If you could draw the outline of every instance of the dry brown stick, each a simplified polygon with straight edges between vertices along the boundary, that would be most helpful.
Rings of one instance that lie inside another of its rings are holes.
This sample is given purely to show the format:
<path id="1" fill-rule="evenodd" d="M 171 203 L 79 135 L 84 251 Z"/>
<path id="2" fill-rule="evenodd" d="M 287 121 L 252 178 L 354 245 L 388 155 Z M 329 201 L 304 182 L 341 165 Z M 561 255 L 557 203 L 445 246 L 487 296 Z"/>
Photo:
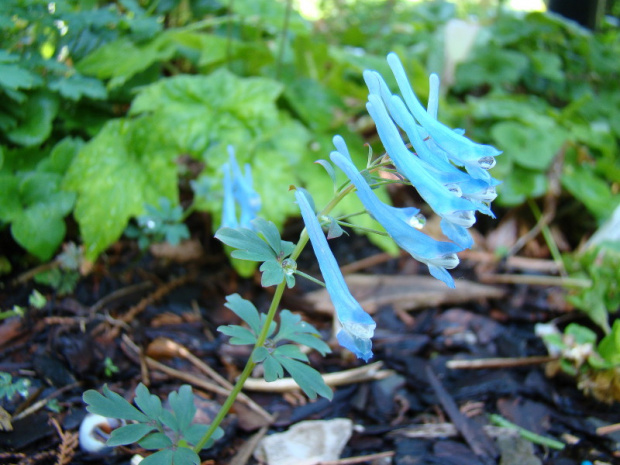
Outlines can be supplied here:
<path id="1" fill-rule="evenodd" d="M 348 274 L 367 269 L 367 268 L 381 264 L 389 261 L 393 259 L 399 257 L 392 254 L 384 253 L 379 253 L 359 260 L 343 266 L 340 269 L 343 274 Z"/>
<path id="2" fill-rule="evenodd" d="M 372 380 L 382 379 L 393 374 L 393 370 L 382 370 L 383 362 L 376 362 L 371 364 L 348 370 L 333 373 L 323 374 L 322 378 L 328 386 L 336 386 Z M 250 378 L 244 383 L 244 388 L 252 391 L 269 392 L 276 392 L 280 393 L 298 390 L 299 386 L 293 378 L 284 378 L 271 382 L 267 382 L 263 379 L 255 378 Z"/>
<path id="3" fill-rule="evenodd" d="M 124 323 L 127 324 L 133 320 L 149 305 L 158 300 L 159 300 L 176 288 L 194 279 L 195 275 L 192 273 L 176 278 L 161 286 L 149 295 L 141 300 L 118 319 L 119 324 L 110 329 L 105 338 L 112 339 L 117 338 Z M 96 327 L 93 333 L 96 334 L 100 333 L 105 326 L 103 323 Z"/>
<path id="4" fill-rule="evenodd" d="M 229 465 L 246 465 L 250 459 L 252 455 L 258 444 L 265 435 L 268 429 L 268 426 L 262 426 L 260 430 L 251 436 L 249 440 L 245 441 L 243 444 L 229 463 Z"/>
<path id="5" fill-rule="evenodd" d="M 223 387 L 229 391 L 233 389 L 233 384 L 231 383 L 212 368 L 193 354 L 185 347 L 169 339 L 170 347 L 178 353 L 178 355 L 186 359 L 195 366 Z M 257 404 L 249 397 L 243 393 L 239 393 L 237 398 L 242 399 L 257 412 L 265 418 L 272 418 L 270 414 Z"/>
<path id="6" fill-rule="evenodd" d="M 147 281 L 132 285 L 131 285 L 118 289 L 103 297 L 90 307 L 91 313 L 96 313 L 109 304 L 114 301 L 135 293 L 142 292 L 146 291 L 153 287 L 153 283 Z"/>
<path id="7" fill-rule="evenodd" d="M 360 463 L 365 462 L 370 462 L 378 459 L 385 458 L 393 457 L 395 455 L 395 451 L 388 451 L 360 456 L 351 457 L 330 461 L 325 461 L 317 462 L 316 465 L 348 465 Z"/>
<path id="8" fill-rule="evenodd" d="M 566 277 L 550 276 L 509 274 L 484 274 L 479 277 L 480 281 L 489 284 L 495 284 L 499 283 L 506 284 L 522 284 L 542 286 L 554 286 L 578 288 L 586 288 L 591 287 L 592 281 L 587 279 L 571 278 Z"/>
<path id="9" fill-rule="evenodd" d="M 207 391 L 216 393 L 221 395 L 228 396 L 231 389 L 214 384 L 203 378 L 186 372 L 169 367 L 147 356 L 142 358 L 147 365 L 151 369 L 160 371 L 168 375 L 203 389 Z M 274 419 L 270 414 L 244 394 L 241 393 L 236 399 L 245 404 L 251 409 L 267 420 L 271 423 Z M 134 356 L 138 357 L 140 352 L 139 348 L 127 335 L 123 334 L 122 337 L 123 343 L 132 351 Z"/>
<path id="10" fill-rule="evenodd" d="M 616 423 L 616 424 L 607 425 L 599 427 L 595 430 L 598 435 L 605 435 L 614 433 L 620 431 L 620 423 Z"/>
<path id="11" fill-rule="evenodd" d="M 493 358 L 483 359 L 461 360 L 451 360 L 446 363 L 446 367 L 452 369 L 480 369 L 503 368 L 507 368 L 534 365 L 546 363 L 558 360 L 558 357 L 548 356 L 529 356 L 531 357 L 511 358 Z"/>
<path id="12" fill-rule="evenodd" d="M 459 258 L 485 264 L 492 264 L 504 261 L 507 268 L 525 271 L 530 271 L 542 273 L 557 273 L 561 267 L 553 260 L 518 256 L 512 256 L 505 258 L 499 256 L 492 252 L 488 252 L 479 250 L 465 250 L 459 253 Z"/>
<path id="13" fill-rule="evenodd" d="M 480 458 L 486 462 L 490 462 L 494 460 L 499 456 L 499 452 L 495 444 L 484 431 L 481 425 L 463 415 L 459 410 L 453 398 L 450 396 L 437 377 L 430 366 L 426 366 L 426 374 L 430 384 L 439 402 L 473 452 Z"/>

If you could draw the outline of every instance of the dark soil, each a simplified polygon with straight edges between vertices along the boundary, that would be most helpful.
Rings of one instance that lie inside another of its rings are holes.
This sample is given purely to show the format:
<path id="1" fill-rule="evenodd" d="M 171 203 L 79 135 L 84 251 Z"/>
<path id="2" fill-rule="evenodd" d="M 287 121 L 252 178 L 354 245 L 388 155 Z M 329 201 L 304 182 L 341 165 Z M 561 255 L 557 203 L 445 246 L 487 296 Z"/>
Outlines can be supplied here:
<path id="1" fill-rule="evenodd" d="M 301 420 L 349 417 L 357 426 L 341 457 L 355 457 L 385 452 L 372 463 L 469 465 L 480 464 L 547 464 L 578 465 L 587 460 L 597 463 L 620 463 L 618 433 L 603 435 L 597 427 L 620 422 L 620 409 L 585 396 L 569 376 L 546 377 L 544 364 L 480 369 L 450 369 L 445 363 L 454 360 L 547 356 L 546 348 L 534 333 L 534 324 L 556 318 L 588 324 L 582 317 L 563 308 L 560 289 L 526 284 L 492 285 L 504 292 L 501 298 L 483 298 L 474 294 L 460 304 L 419 305 L 407 312 L 403 310 L 402 296 L 395 296 L 398 306 L 384 301 L 373 314 L 377 322 L 373 362 L 383 362 L 382 370 L 394 370 L 390 377 L 337 386 L 332 403 L 322 399 L 310 401 L 299 393 L 246 392 L 254 401 L 276 417 L 266 433 L 281 431 Z M 105 384 L 130 400 L 139 381 L 163 398 L 186 382 L 173 373 L 183 373 L 212 382 L 196 365 L 177 351 L 180 345 L 232 382 L 239 373 L 248 355 L 247 349 L 231 346 L 217 330 L 218 325 L 238 322 L 223 305 L 225 296 L 237 291 L 264 312 L 270 303 L 270 289 L 260 288 L 259 279 L 239 279 L 215 244 L 201 258 L 182 265 L 140 254 L 131 243 L 120 243 L 106 254 L 88 276 L 83 277 L 70 295 L 59 295 L 52 289 L 29 281 L 15 285 L 13 275 L 0 288 L 0 308 L 7 310 L 18 304 L 28 309 L 23 317 L 0 321 L 0 371 L 32 381 L 27 399 L 17 396 L 0 404 L 13 418 L 11 431 L 0 432 L 0 464 L 127 464 L 134 453 L 146 453 L 138 447 L 120 448 L 106 455 L 82 452 L 74 437 L 86 412 L 81 396 L 86 389 L 100 389 Z M 224 425 L 226 435 L 213 448 L 202 453 L 203 463 L 244 463 L 243 447 L 265 422 L 239 403 Z M 516 438 L 495 440 L 485 433 L 490 414 L 497 414 L 529 431 L 566 443 L 564 450 L 520 443 Z M 316 287 L 305 283 L 287 292 L 283 306 L 301 314 L 330 340 L 331 318 L 305 298 Z M 426 270 L 409 257 L 399 257 L 358 270 L 369 275 L 426 275 Z M 342 264 L 382 255 L 363 238 L 352 236 L 333 245 Z M 334 344 L 332 353 L 324 359 L 311 353 L 311 364 L 325 374 L 365 365 Z M 507 271 L 506 264 L 486 264 L 474 253 L 453 273 L 457 281 L 479 281 L 483 273 Z M 200 412 L 212 416 L 224 398 L 194 384 Z M 40 310 L 28 308 L 28 296 L 35 287 L 47 297 L 47 304 Z M 299 269 L 318 275 L 311 253 L 303 254 Z M 454 424 L 457 432 L 432 435 L 433 427 Z M 165 373 L 146 362 L 147 357 L 178 371 Z M 162 344 L 163 337 L 177 345 Z"/>

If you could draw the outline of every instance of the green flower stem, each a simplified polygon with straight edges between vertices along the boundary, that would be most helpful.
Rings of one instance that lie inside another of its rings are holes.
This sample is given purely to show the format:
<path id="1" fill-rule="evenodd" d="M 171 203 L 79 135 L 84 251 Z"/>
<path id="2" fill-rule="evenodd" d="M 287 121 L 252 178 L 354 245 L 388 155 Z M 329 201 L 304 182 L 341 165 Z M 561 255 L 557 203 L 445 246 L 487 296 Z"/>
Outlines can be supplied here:
<path id="1" fill-rule="evenodd" d="M 519 426 L 496 414 L 490 414 L 489 418 L 491 422 L 498 426 L 516 430 L 523 438 L 528 440 L 533 443 L 549 447 L 553 449 L 562 450 L 565 448 L 565 444 L 557 440 L 540 435 Z"/>
<path id="2" fill-rule="evenodd" d="M 198 453 L 202 450 L 228 413 L 242 389 L 246 381 L 251 374 L 256 364 L 250 356 L 242 372 L 222 406 L 203 437 L 194 447 L 194 451 Z M 267 338 L 270 326 L 273 321 L 286 287 L 286 282 L 284 279 L 276 288 L 266 318 L 254 347 L 253 352 L 258 348 L 263 346 Z M 354 186 L 348 185 L 341 189 L 318 215 L 326 215 L 348 194 L 353 191 Z M 309 239 L 306 229 L 304 229 L 301 234 L 295 248 L 290 256 L 291 259 L 296 260 L 299 256 L 306 245 Z"/>
<path id="3" fill-rule="evenodd" d="M 386 232 L 382 231 L 357 225 L 343 221 L 337 220 L 339 221 L 337 221 L 339 225 L 348 227 L 361 231 L 368 232 L 379 235 L 385 236 L 389 236 Z"/>
<path id="4" fill-rule="evenodd" d="M 295 274 L 304 278 L 319 285 L 323 287 L 325 287 L 325 283 L 305 273 L 298 270 L 295 270 Z"/>

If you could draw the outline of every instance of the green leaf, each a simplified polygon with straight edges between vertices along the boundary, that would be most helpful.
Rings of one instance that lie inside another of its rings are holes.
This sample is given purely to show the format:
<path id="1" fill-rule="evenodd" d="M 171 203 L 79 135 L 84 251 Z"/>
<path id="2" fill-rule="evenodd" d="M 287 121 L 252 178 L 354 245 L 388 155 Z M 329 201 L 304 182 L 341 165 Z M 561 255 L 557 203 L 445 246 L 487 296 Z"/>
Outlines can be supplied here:
<path id="1" fill-rule="evenodd" d="M 236 229 L 224 227 L 219 229 L 215 235 L 216 238 L 226 244 L 236 249 L 232 254 L 233 257 L 246 260 L 257 261 L 266 261 L 276 257 L 275 253 L 255 232 L 245 228 L 236 228 Z"/>
<path id="2" fill-rule="evenodd" d="M 267 287 L 280 284 L 283 280 L 285 275 L 283 270 L 282 265 L 278 260 L 274 259 L 270 259 L 262 263 L 259 269 L 262 273 L 261 280 L 261 284 L 263 287 Z"/>
<path id="3" fill-rule="evenodd" d="M 142 423 L 135 423 L 133 424 L 126 425 L 112 431 L 110 438 L 107 440 L 106 444 L 111 447 L 131 444 L 138 441 L 152 431 L 156 429 L 153 425 Z"/>
<path id="4" fill-rule="evenodd" d="M 530 126 L 512 121 L 506 121 L 495 124 L 491 130 L 491 134 L 499 147 L 504 151 L 504 156 L 509 157 L 514 163 L 526 168 L 536 170 L 544 170 L 549 167 L 553 159 L 566 139 L 566 133 L 550 120 L 546 118 L 539 117 L 535 122 L 536 126 Z"/>
<path id="5" fill-rule="evenodd" d="M 595 344 L 597 339 L 596 333 L 588 328 L 581 325 L 575 323 L 571 323 L 564 330 L 565 334 L 570 335 L 574 337 L 577 344 L 584 344 L 588 343 Z"/>
<path id="6" fill-rule="evenodd" d="M 253 351 L 252 356 L 252 360 L 256 363 L 260 363 L 267 359 L 269 356 L 270 358 L 270 352 L 264 347 L 258 347 Z"/>
<path id="7" fill-rule="evenodd" d="M 143 459 L 140 463 L 142 465 L 178 465 L 174 463 L 174 451 L 171 449 L 164 449 L 149 456 Z"/>
<path id="8" fill-rule="evenodd" d="M 196 465 L 200 465 L 201 461 L 199 456 L 191 449 L 186 447 L 178 447 L 175 451 L 173 456 L 173 460 L 175 465 L 186 465 L 191 464 Z"/>
<path id="9" fill-rule="evenodd" d="M 97 136 L 84 146 L 72 163 L 64 181 L 64 188 L 77 192 L 78 196 L 74 214 L 79 226 L 85 245 L 85 258 L 93 261 L 99 254 L 120 237 L 130 218 L 144 214 L 144 204 L 154 204 L 162 196 L 172 199 L 177 199 L 177 170 L 174 160 L 176 153 L 166 138 L 165 129 L 152 126 L 157 122 L 152 118 L 145 117 L 134 120 L 119 119 L 108 122 Z"/>
<path id="10" fill-rule="evenodd" d="M 196 412 L 196 408 L 194 402 L 194 396 L 191 387 L 188 385 L 182 385 L 178 391 L 170 393 L 168 400 L 177 418 L 180 432 L 184 435 L 185 430 L 189 427 L 194 418 Z"/>
<path id="11" fill-rule="evenodd" d="M 139 441 L 139 445 L 145 449 L 150 450 L 164 449 L 164 448 L 172 446 L 173 444 L 170 438 L 166 434 L 158 432 L 156 432 L 148 435 Z"/>
<path id="12" fill-rule="evenodd" d="M 86 408 L 89 412 L 109 417 L 142 422 L 148 422 L 148 417 L 142 413 L 122 397 L 118 394 L 112 391 L 104 384 L 103 391 L 103 395 L 94 390 L 89 390 L 84 393 L 82 397 L 84 402 L 88 404 Z"/>
<path id="13" fill-rule="evenodd" d="M 22 89 L 29 89 L 38 86 L 42 83 L 42 78 L 18 65 L 14 65 L 0 64 L 0 86 L 13 90 Z"/>
<path id="14" fill-rule="evenodd" d="M 263 360 L 264 376 L 265 381 L 272 382 L 283 377 L 284 375 L 283 367 L 282 366 L 277 359 L 270 355 Z"/>
<path id="15" fill-rule="evenodd" d="M 163 410 L 161 400 L 155 395 L 150 394 L 149 390 L 142 382 L 136 387 L 134 402 L 146 415 L 152 419 L 158 420 L 161 415 Z"/>
<path id="16" fill-rule="evenodd" d="M 252 345 L 256 343 L 257 337 L 255 334 L 248 329 L 237 325 L 227 325 L 225 326 L 220 326 L 216 329 L 220 332 L 230 337 L 229 343 L 235 345 Z"/>
<path id="17" fill-rule="evenodd" d="M 273 223 L 262 218 L 258 217 L 253 220 L 252 224 L 257 232 L 261 234 L 280 260 L 288 255 L 284 255 L 284 248 L 289 248 L 294 247 L 293 243 L 282 241 L 277 227 Z"/>
<path id="18" fill-rule="evenodd" d="M 280 329 L 273 341 L 291 340 L 290 341 L 305 345 L 320 352 L 324 356 L 331 351 L 328 345 L 319 338 L 319 332 L 313 326 L 306 322 L 298 315 L 294 314 L 286 309 L 280 310 Z"/>
<path id="19" fill-rule="evenodd" d="M 226 302 L 225 306 L 231 310 L 240 318 L 247 323 L 257 336 L 260 332 L 262 327 L 262 323 L 258 311 L 252 302 L 243 298 L 238 294 L 235 293 L 226 297 Z"/>
<path id="20" fill-rule="evenodd" d="M 59 103 L 57 96 L 42 91 L 33 93 L 28 99 L 26 103 L 20 107 L 21 114 L 19 126 L 7 132 L 7 137 L 14 143 L 24 146 L 32 146 L 42 144 L 49 136 L 52 129 L 52 124 L 58 112 Z"/>
<path id="21" fill-rule="evenodd" d="M 57 192 L 49 195 L 45 202 L 36 203 L 28 207 L 15 217 L 11 226 L 11 232 L 16 241 L 23 247 L 43 261 L 48 260 L 54 253 L 65 237 L 66 229 L 64 217 L 71 209 L 75 200 L 75 194 L 64 192 Z"/>
<path id="22" fill-rule="evenodd" d="M 613 324 L 611 332 L 604 337 L 600 342 L 598 346 L 598 352 L 606 361 L 616 366 L 620 365 L 620 320 L 616 319 Z"/>
<path id="23" fill-rule="evenodd" d="M 94 100 L 103 100 L 107 98 L 107 92 L 105 87 L 100 80 L 91 77 L 87 77 L 79 74 L 73 74 L 68 77 L 59 79 L 48 84 L 50 89 L 58 92 L 62 96 L 71 100 L 77 101 L 84 97 L 87 97 Z"/>
<path id="24" fill-rule="evenodd" d="M 299 361 L 283 357 L 277 359 L 290 374 L 303 391 L 312 399 L 316 398 L 317 394 L 329 400 L 333 399 L 333 392 L 325 383 L 319 372 L 308 365 Z"/>
<path id="25" fill-rule="evenodd" d="M 293 359 L 299 360 L 305 362 L 309 361 L 307 356 L 301 352 L 298 346 L 291 344 L 286 344 L 276 348 L 272 353 L 272 356 L 279 360 L 280 360 L 280 357 L 287 357 Z"/>

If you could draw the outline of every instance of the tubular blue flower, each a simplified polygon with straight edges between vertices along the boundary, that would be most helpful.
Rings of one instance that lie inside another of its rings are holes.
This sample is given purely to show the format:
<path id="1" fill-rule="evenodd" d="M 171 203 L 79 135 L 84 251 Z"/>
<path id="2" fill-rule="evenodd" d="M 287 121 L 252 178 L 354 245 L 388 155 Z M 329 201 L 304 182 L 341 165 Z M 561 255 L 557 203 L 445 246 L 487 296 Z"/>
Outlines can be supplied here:
<path id="1" fill-rule="evenodd" d="M 304 193 L 300 190 L 296 190 L 295 194 L 309 237 L 329 294 L 335 309 L 337 317 L 342 327 L 337 336 L 340 345 L 348 349 L 358 357 L 367 361 L 373 356 L 371 338 L 373 337 L 376 324 L 370 315 L 366 313 L 351 294 L 348 288 L 334 256 L 331 251 L 317 218 Z"/>
<path id="2" fill-rule="evenodd" d="M 437 145 L 443 149 L 454 163 L 465 168 L 474 178 L 488 180 L 490 176 L 487 170 L 495 165 L 495 156 L 502 153 L 490 145 L 475 143 L 461 134 L 452 130 L 438 121 L 425 110 L 417 98 L 411 87 L 403 66 L 397 55 L 393 52 L 388 55 L 387 60 L 397 82 L 405 103 L 417 121 L 428 133 Z"/>
<path id="3" fill-rule="evenodd" d="M 408 179 L 424 199 L 438 215 L 452 222 L 457 222 L 465 227 L 470 227 L 476 221 L 472 214 L 466 221 L 462 212 L 474 210 L 474 205 L 469 201 L 459 197 L 439 181 L 428 168 L 426 163 L 408 150 L 391 118 L 388 114 L 383 102 L 378 96 L 371 94 L 366 107 L 377 127 L 377 131 L 385 149 L 399 172 Z"/>
<path id="4" fill-rule="evenodd" d="M 417 260 L 427 265 L 432 276 L 444 282 L 450 287 L 455 288 L 454 280 L 446 270 L 454 268 L 458 265 L 459 261 L 456 253 L 463 250 L 455 243 L 437 241 L 431 238 L 411 225 L 412 216 L 415 212 L 410 209 L 401 209 L 387 205 L 379 200 L 352 162 L 335 150 L 330 156 L 331 160 L 345 173 L 357 189 L 357 196 L 371 215 L 383 226 L 386 231 L 399 246 L 410 254 Z"/>
<path id="5" fill-rule="evenodd" d="M 232 228 L 241 227 L 252 229 L 251 221 L 256 218 L 261 206 L 261 200 L 260 196 L 253 188 L 253 182 L 250 164 L 245 164 L 245 173 L 242 173 L 235 156 L 233 147 L 228 145 L 229 163 L 224 164 L 222 168 L 224 175 L 223 185 L 224 189 L 224 196 L 222 216 L 222 226 Z M 237 219 L 237 204 L 240 210 L 239 219 Z"/>

